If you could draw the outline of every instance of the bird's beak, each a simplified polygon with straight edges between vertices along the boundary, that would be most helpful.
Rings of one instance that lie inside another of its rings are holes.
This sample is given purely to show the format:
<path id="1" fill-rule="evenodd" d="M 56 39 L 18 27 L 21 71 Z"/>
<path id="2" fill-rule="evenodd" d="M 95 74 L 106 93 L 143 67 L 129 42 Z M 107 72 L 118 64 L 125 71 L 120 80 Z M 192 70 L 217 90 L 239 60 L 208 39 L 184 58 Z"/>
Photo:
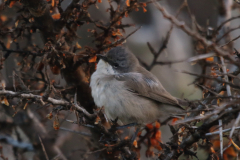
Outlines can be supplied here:
<path id="1" fill-rule="evenodd" d="M 100 59 L 105 60 L 103 61 L 107 62 L 107 57 L 105 55 L 97 54 L 97 58 Z"/>

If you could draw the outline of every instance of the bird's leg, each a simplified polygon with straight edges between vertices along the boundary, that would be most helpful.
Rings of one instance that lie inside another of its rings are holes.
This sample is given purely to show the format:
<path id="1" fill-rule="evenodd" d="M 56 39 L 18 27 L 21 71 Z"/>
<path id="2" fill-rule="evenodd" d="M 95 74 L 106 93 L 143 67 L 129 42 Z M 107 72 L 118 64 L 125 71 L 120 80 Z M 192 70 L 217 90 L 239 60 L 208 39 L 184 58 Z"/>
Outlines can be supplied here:
<path id="1" fill-rule="evenodd" d="M 131 123 L 129 124 L 116 127 L 116 129 L 123 129 L 129 127 L 135 126 L 139 124 L 136 123 Z"/>
<path id="2" fill-rule="evenodd" d="M 139 131 L 140 131 L 141 126 L 139 125 L 137 125 L 136 128 L 136 130 L 132 137 L 130 141 L 130 145 L 132 145 L 137 136 Z"/>
<path id="3" fill-rule="evenodd" d="M 172 121 L 172 117 L 168 117 L 168 118 L 162 121 L 159 121 L 161 125 L 166 125 L 171 119 Z"/>
<path id="4" fill-rule="evenodd" d="M 171 120 L 174 118 L 179 118 L 180 120 L 181 117 L 173 115 L 170 116 L 166 119 L 162 121 L 159 120 L 159 121 L 161 125 L 165 125 Z"/>
<path id="5" fill-rule="evenodd" d="M 113 124 L 109 130 L 110 132 L 114 132 L 121 129 L 126 129 L 124 128 L 135 126 L 139 124 L 135 123 L 131 123 L 126 125 L 119 126 L 118 127 L 116 123 L 113 123 Z"/>

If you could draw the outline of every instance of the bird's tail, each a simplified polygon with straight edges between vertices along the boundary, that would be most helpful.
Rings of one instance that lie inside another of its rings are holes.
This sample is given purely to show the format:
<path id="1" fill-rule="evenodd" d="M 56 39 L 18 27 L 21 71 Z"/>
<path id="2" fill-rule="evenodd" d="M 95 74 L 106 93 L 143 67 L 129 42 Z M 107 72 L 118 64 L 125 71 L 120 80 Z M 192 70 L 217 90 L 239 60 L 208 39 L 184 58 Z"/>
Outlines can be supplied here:
<path id="1" fill-rule="evenodd" d="M 180 99 L 177 98 L 177 100 L 179 104 L 179 105 L 184 106 L 189 106 L 190 104 L 191 103 L 186 100 Z"/>

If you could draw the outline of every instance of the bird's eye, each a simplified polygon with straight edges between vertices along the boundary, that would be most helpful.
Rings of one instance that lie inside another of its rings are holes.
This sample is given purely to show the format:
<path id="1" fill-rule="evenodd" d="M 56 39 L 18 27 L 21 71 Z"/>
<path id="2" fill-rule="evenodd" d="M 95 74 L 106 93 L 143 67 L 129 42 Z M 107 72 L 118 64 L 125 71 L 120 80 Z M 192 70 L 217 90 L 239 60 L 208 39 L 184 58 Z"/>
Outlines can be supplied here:
<path id="1" fill-rule="evenodd" d="M 116 63 L 114 63 L 113 68 L 117 68 L 119 65 Z"/>

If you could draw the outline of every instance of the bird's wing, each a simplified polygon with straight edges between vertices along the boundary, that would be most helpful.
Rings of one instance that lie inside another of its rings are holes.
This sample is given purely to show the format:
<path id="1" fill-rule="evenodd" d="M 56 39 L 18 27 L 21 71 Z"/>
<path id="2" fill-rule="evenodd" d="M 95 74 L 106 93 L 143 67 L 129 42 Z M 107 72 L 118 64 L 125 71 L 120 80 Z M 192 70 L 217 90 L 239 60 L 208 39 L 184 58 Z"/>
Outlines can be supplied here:
<path id="1" fill-rule="evenodd" d="M 177 106 L 181 108 L 182 109 L 181 105 L 180 107 L 177 100 L 175 97 L 174 97 L 164 89 L 162 85 L 155 76 L 152 75 L 150 79 L 148 75 L 147 76 L 143 76 L 143 74 L 132 72 L 128 73 L 115 74 L 115 79 L 119 81 L 123 81 L 125 83 L 126 89 L 140 96 L 142 96 L 158 102 L 168 104 Z"/>

